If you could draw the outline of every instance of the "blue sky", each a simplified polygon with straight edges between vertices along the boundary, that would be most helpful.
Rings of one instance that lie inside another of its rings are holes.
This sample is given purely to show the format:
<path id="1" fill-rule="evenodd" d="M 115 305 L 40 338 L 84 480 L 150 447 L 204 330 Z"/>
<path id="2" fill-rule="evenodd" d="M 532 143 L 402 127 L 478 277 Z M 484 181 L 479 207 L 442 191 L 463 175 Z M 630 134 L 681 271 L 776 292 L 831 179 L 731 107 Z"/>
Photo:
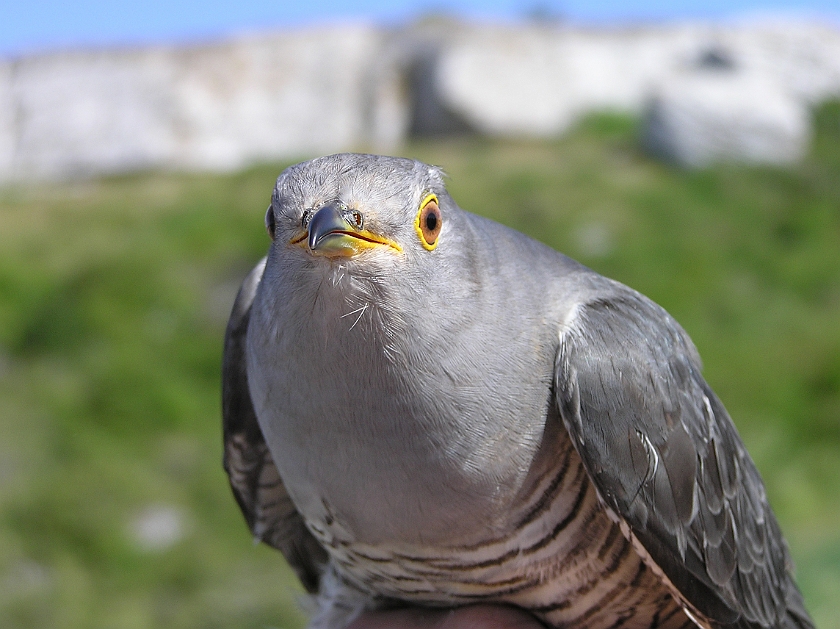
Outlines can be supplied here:
<path id="1" fill-rule="evenodd" d="M 519 20 L 538 12 L 580 23 L 617 23 L 677 20 L 686 18 L 731 19 L 750 14 L 802 15 L 829 19 L 840 26 L 840 0 L 634 0 L 532 0 L 515 2 L 510 0 L 362 0 L 355 2 L 335 0 L 298 0 L 294 2 L 257 0 L 0 0 L 0 55 L 7 56 L 78 46 L 132 45 L 153 42 L 173 43 L 206 40 L 243 32 L 304 26 L 313 23 L 349 20 L 398 24 L 427 13 L 442 13 L 484 20 Z"/>

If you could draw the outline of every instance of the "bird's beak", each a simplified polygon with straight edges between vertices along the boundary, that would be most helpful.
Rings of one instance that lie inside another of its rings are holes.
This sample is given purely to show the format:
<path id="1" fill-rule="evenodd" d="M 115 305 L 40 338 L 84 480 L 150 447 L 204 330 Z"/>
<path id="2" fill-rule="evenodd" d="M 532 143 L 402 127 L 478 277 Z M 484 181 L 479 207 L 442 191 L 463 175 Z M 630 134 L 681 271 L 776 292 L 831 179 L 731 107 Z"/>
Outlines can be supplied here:
<path id="1" fill-rule="evenodd" d="M 319 209 L 312 217 L 308 227 L 308 243 L 310 250 L 326 253 L 331 251 L 344 249 L 348 245 L 354 231 L 352 224 L 344 217 L 338 204 L 331 203 Z"/>
<path id="2" fill-rule="evenodd" d="M 352 222 L 353 214 L 340 204 L 334 202 L 321 207 L 312 217 L 306 230 L 292 240 L 292 244 L 307 244 L 310 251 L 315 254 L 331 257 L 349 257 L 357 254 L 365 250 L 385 246 L 401 251 L 401 247 L 393 241 L 378 234 L 363 229 Z"/>

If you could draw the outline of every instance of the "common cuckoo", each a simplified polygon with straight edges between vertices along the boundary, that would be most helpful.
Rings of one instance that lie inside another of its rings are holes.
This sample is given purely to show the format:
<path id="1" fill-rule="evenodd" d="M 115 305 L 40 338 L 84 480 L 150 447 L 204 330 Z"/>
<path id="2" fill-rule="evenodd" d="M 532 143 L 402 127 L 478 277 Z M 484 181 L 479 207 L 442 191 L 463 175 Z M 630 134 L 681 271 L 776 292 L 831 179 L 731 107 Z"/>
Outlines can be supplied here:
<path id="1" fill-rule="evenodd" d="M 416 160 L 341 153 L 289 167 L 278 178 L 264 222 L 272 241 L 267 257 L 244 279 L 226 331 L 223 367 L 224 462 L 236 498 L 255 537 L 280 550 L 319 604 L 310 626 L 340 629 L 362 610 L 401 605 L 452 607 L 479 602 L 507 603 L 527 610 L 549 626 L 579 629 L 705 627 L 809 629 L 813 626 L 793 579 L 790 556 L 759 475 L 722 403 L 702 378 L 699 355 L 685 332 L 667 312 L 644 296 L 511 229 L 460 209 L 445 189 L 441 171 Z"/>

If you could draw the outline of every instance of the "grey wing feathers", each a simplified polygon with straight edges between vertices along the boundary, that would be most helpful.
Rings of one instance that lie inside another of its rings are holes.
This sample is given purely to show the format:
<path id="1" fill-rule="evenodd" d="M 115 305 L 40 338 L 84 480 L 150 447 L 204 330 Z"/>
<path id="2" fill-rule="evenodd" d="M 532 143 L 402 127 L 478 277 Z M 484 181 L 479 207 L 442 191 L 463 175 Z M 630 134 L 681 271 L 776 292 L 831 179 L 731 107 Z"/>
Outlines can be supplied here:
<path id="1" fill-rule="evenodd" d="M 791 563 L 786 544 L 766 498 L 763 483 L 724 407 L 704 381 L 695 348 L 679 325 L 663 309 L 628 288 L 610 283 L 612 295 L 580 306 L 576 318 L 562 334 L 554 379 L 560 412 L 590 475 L 604 501 L 617 513 L 691 608 L 713 626 L 813 628 L 791 574 Z"/>
<path id="2" fill-rule="evenodd" d="M 222 391 L 224 458 L 223 462 L 235 497 L 252 532 L 256 538 L 276 548 L 282 552 L 308 591 L 317 592 L 321 572 L 326 561 L 326 553 L 309 532 L 286 491 L 259 427 L 248 389 L 245 354 L 245 342 L 251 307 L 265 264 L 263 259 L 245 279 L 237 296 L 226 331 L 222 372 Z"/>

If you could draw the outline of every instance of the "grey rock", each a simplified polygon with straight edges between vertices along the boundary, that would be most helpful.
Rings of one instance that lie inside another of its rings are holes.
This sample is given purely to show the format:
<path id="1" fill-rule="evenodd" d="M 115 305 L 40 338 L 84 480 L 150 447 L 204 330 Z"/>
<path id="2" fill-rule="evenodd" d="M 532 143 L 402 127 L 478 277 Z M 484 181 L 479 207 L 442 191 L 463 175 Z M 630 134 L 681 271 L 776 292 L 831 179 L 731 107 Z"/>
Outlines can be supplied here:
<path id="1" fill-rule="evenodd" d="M 73 177 L 150 168 L 228 171 L 256 161 L 304 158 L 311 155 L 361 149 L 395 153 L 408 137 L 472 132 L 501 137 L 549 137 L 564 133 L 588 113 L 606 110 L 682 120 L 686 107 L 708 122 L 721 98 L 733 104 L 723 128 L 747 124 L 745 133 L 777 148 L 709 148 L 709 154 L 735 159 L 755 154 L 772 155 L 771 161 L 787 161 L 802 152 L 801 111 L 826 98 L 840 96 L 840 28 L 826 24 L 757 22 L 723 25 L 692 23 L 657 27 L 584 29 L 550 21 L 511 25 L 466 24 L 446 20 L 425 22 L 394 30 L 362 25 L 320 27 L 240 37 L 211 45 L 57 52 L 0 61 L 0 181 L 30 177 Z M 744 119 L 737 107 L 765 106 L 771 108 Z M 693 105 L 677 104 L 679 89 L 686 89 Z M 763 96 L 752 101 L 737 93 L 759 90 Z M 665 115 L 664 106 L 684 113 Z M 718 79 L 692 77 L 706 74 L 719 75 Z"/>
<path id="2" fill-rule="evenodd" d="M 438 77 L 440 94 L 445 104 L 482 133 L 497 136 L 522 135 L 540 137 L 556 135 L 565 131 L 587 113 L 603 109 L 629 111 L 639 110 L 650 83 L 667 71 L 668 56 L 650 45 L 656 41 L 644 32 L 624 31 L 590 32 L 552 25 L 535 25 L 516 28 L 490 27 L 468 29 L 442 53 Z"/>
<path id="3" fill-rule="evenodd" d="M 0 181 L 12 170 L 14 157 L 15 115 L 14 99 L 12 95 L 12 77 L 14 65 L 7 61 L 0 61 Z"/>
<path id="4" fill-rule="evenodd" d="M 183 50 L 178 55 L 180 75 L 174 89 L 179 107 L 181 140 L 178 153 L 173 158 L 182 167 L 231 169 L 253 161 L 329 152 L 360 144 L 365 140 L 364 115 L 364 91 L 366 75 L 379 47 L 379 32 L 367 27 L 335 27 L 294 32 L 241 40 L 202 50 Z"/>
<path id="5" fill-rule="evenodd" d="M 361 143 L 367 135 L 363 122 L 365 76 L 379 46 L 379 33 L 370 27 L 332 27 L 244 38 L 220 44 L 189 48 L 160 48 L 74 52 L 30 57 L 0 65 L 0 178 L 66 176 L 134 170 L 142 168 L 231 169 L 256 161 L 335 151 Z"/>
<path id="6" fill-rule="evenodd" d="M 162 50 L 126 51 L 117 54 L 104 52 L 80 52 L 27 58 L 13 63 L 11 94 L 14 104 L 14 128 L 11 156 L 13 174 L 70 175 L 92 171 L 109 172 L 146 168 L 164 163 L 175 148 L 174 137 L 168 131 L 176 109 L 171 87 L 175 75 L 171 55 Z"/>
<path id="7" fill-rule="evenodd" d="M 761 164 L 788 164 L 798 161 L 806 152 L 810 135 L 809 112 L 805 104 L 788 95 L 772 82 L 759 77 L 745 78 L 734 72 L 699 74 L 682 78 L 663 88 L 650 103 L 645 116 L 643 139 L 645 146 L 651 153 L 685 167 L 703 167 L 716 162 L 732 161 Z"/>
<path id="8" fill-rule="evenodd" d="M 182 509 L 173 505 L 154 504 L 148 506 L 131 521 L 129 531 L 130 537 L 139 548 L 148 552 L 157 552 L 165 550 L 181 541 L 187 533 L 186 517 Z"/>
<path id="9" fill-rule="evenodd" d="M 736 107 L 759 107 L 754 120 L 739 110 L 728 117 L 732 124 L 746 123 L 745 136 L 754 137 L 758 129 L 773 128 L 760 134 L 780 135 L 780 139 L 768 139 L 740 140 L 750 146 L 736 151 L 729 147 L 710 150 L 731 156 L 765 154 L 773 161 L 787 161 L 800 153 L 806 136 L 799 127 L 806 107 L 823 99 L 840 95 L 840 31 L 835 27 L 810 23 L 757 22 L 748 24 L 718 25 L 696 23 L 664 27 L 588 30 L 556 24 L 534 24 L 515 27 L 475 27 L 463 29 L 440 53 L 437 91 L 445 105 L 482 133 L 503 137 L 521 135 L 544 137 L 563 133 L 590 112 L 607 110 L 637 115 L 647 111 L 653 95 L 670 104 L 679 90 L 688 90 L 695 106 L 714 108 L 728 100 Z M 785 146 L 771 149 L 762 147 L 765 142 Z"/>

